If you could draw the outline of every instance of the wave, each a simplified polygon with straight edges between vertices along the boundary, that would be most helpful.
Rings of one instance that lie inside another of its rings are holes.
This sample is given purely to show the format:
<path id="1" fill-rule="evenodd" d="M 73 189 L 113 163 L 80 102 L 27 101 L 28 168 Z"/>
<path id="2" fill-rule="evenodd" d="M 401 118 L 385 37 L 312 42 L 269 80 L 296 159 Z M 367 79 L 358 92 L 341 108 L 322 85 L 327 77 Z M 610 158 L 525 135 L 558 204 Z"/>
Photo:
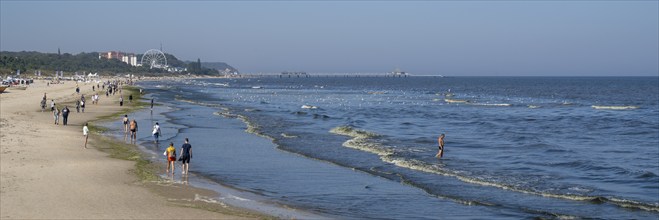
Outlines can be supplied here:
<path id="1" fill-rule="evenodd" d="M 447 98 L 443 100 L 448 103 L 468 103 L 471 101 L 467 100 L 453 99 L 449 99 Z"/>
<path id="2" fill-rule="evenodd" d="M 359 150 L 376 154 L 381 156 L 390 155 L 394 153 L 393 149 L 371 141 L 372 139 L 381 136 L 375 133 L 362 130 L 359 130 L 349 126 L 340 126 L 330 130 L 331 133 L 353 137 L 353 138 L 343 143 L 343 146 L 346 147 Z"/>
<path id="3" fill-rule="evenodd" d="M 471 105 L 484 106 L 490 106 L 503 107 L 507 107 L 512 106 L 512 104 L 504 103 L 467 103 Z"/>
<path id="4" fill-rule="evenodd" d="M 512 106 L 512 104 L 506 103 L 483 103 L 473 102 L 469 100 L 455 99 L 451 99 L 447 98 L 443 100 L 447 103 L 460 103 L 478 106 L 486 106 L 503 107 L 507 107 Z"/>
<path id="5" fill-rule="evenodd" d="M 511 191 L 540 196 L 554 198 L 579 201 L 583 201 L 595 203 L 608 203 L 627 208 L 631 208 L 649 211 L 659 212 L 659 204 L 651 204 L 635 201 L 615 198 L 611 197 L 570 194 L 560 194 L 548 192 L 540 192 L 513 186 L 502 183 L 489 181 L 477 178 L 462 175 L 457 172 L 442 168 L 441 166 L 414 159 L 408 159 L 391 155 L 385 155 L 380 158 L 385 162 L 393 164 L 397 166 L 419 171 L 446 176 L 454 177 L 464 182 L 485 186 L 489 186 Z"/>
<path id="6" fill-rule="evenodd" d="M 637 106 L 605 106 L 593 105 L 591 106 L 593 109 L 602 110 L 630 110 L 640 108 Z"/>
<path id="7" fill-rule="evenodd" d="M 398 151 L 393 148 L 374 142 L 374 138 L 380 135 L 363 130 L 359 130 L 349 126 L 342 126 L 334 128 L 329 132 L 352 137 L 354 138 L 344 142 L 343 146 L 368 152 L 378 155 L 383 162 L 389 163 L 401 167 L 424 172 L 457 178 L 461 181 L 478 185 L 495 187 L 505 190 L 522 193 L 552 198 L 599 203 L 608 203 L 627 208 L 631 208 L 649 211 L 659 212 L 659 204 L 650 204 L 636 201 L 600 196 L 591 195 L 565 194 L 538 191 L 517 186 L 509 185 L 504 183 L 492 181 L 477 177 L 471 176 L 467 176 L 458 171 L 454 171 L 443 167 L 438 164 L 434 164 L 424 161 L 397 156 Z"/>
<path id="8" fill-rule="evenodd" d="M 214 112 L 213 115 L 222 116 L 222 117 L 231 118 L 235 118 L 239 119 L 245 123 L 246 127 L 245 131 L 252 134 L 272 140 L 274 140 L 274 138 L 267 135 L 261 132 L 261 127 L 250 121 L 246 116 L 238 114 L 234 114 L 230 112 L 229 111 L 228 109 L 224 109 L 224 111 L 218 112 Z"/>
<path id="9" fill-rule="evenodd" d="M 285 138 L 298 138 L 298 136 L 294 135 L 287 134 L 285 133 L 281 133 L 280 135 Z"/>
<path id="10" fill-rule="evenodd" d="M 239 116 L 234 114 L 224 111 L 226 112 L 215 112 L 212 114 L 219 116 L 221 116 L 227 118 L 236 118 Z"/>
<path id="11" fill-rule="evenodd" d="M 200 101 L 196 100 L 192 100 L 180 98 L 180 96 L 176 96 L 175 99 L 177 101 L 184 102 L 196 105 L 204 106 L 209 107 L 221 107 L 221 105 L 217 104 L 213 104 L 207 103 Z"/>
<path id="12" fill-rule="evenodd" d="M 355 138 L 364 138 L 362 139 L 371 138 L 375 138 L 380 136 L 381 135 L 375 133 L 362 130 L 356 129 L 350 126 L 340 126 L 330 130 L 331 133 L 348 136 Z"/>
<path id="13" fill-rule="evenodd" d="M 533 109 L 540 108 L 540 106 L 534 105 L 528 105 L 528 108 Z"/>

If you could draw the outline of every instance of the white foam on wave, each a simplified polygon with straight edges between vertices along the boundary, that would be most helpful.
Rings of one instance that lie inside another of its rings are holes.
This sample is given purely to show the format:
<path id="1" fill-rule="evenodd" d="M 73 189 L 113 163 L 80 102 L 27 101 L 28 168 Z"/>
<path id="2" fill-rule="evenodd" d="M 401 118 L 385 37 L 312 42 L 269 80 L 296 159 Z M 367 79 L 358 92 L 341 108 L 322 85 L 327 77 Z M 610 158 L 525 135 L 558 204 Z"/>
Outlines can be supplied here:
<path id="1" fill-rule="evenodd" d="M 381 156 L 385 156 L 392 155 L 395 151 L 392 149 L 376 143 L 368 142 L 367 139 L 361 138 L 354 138 L 343 143 L 343 146 L 346 147 L 372 153 Z"/>
<path id="2" fill-rule="evenodd" d="M 512 104 L 504 103 L 468 103 L 472 105 L 482 106 L 486 106 L 503 107 L 507 107 L 512 106 Z"/>
<path id="3" fill-rule="evenodd" d="M 612 198 L 607 198 L 599 196 L 594 196 L 571 194 L 559 194 L 548 192 L 541 192 L 509 185 L 480 178 L 467 176 L 460 174 L 463 172 L 449 170 L 438 165 L 414 159 L 411 159 L 395 156 L 396 152 L 394 148 L 375 143 L 370 138 L 377 134 L 361 130 L 355 129 L 349 126 L 343 126 L 332 129 L 331 133 L 339 134 L 354 137 L 354 138 L 344 142 L 343 146 L 379 155 L 381 160 L 384 162 L 393 164 L 397 166 L 414 170 L 457 178 L 461 181 L 478 185 L 494 187 L 510 191 L 540 196 L 554 198 L 578 201 L 597 201 L 608 202 L 622 207 L 642 209 L 642 210 L 659 212 L 659 204 L 647 204 L 639 202 Z M 581 191 L 588 191 L 585 188 Z"/>
<path id="4" fill-rule="evenodd" d="M 637 106 L 605 106 L 594 105 L 590 106 L 594 109 L 601 110 L 629 110 L 636 109 L 639 107 Z"/>
<path id="5" fill-rule="evenodd" d="M 285 133 L 281 133 L 280 135 L 285 138 L 298 138 L 298 136 L 294 135 L 287 134 Z"/>
<path id="6" fill-rule="evenodd" d="M 356 138 L 373 138 L 381 136 L 375 133 L 362 130 L 356 129 L 350 126 L 340 126 L 330 130 L 331 133 L 348 136 Z"/>
<path id="7" fill-rule="evenodd" d="M 380 157 L 382 161 L 393 164 L 397 166 L 429 173 L 447 176 L 454 177 L 464 182 L 485 186 L 489 186 L 511 191 L 541 196 L 545 197 L 562 199 L 580 201 L 594 201 L 598 200 L 604 202 L 608 202 L 615 205 L 627 208 L 634 208 L 649 211 L 659 212 L 659 204 L 648 204 L 640 202 L 614 198 L 609 198 L 598 196 L 593 196 L 570 194 L 559 194 L 547 192 L 541 192 L 519 188 L 520 187 L 511 186 L 501 183 L 484 180 L 476 177 L 471 177 L 460 175 L 460 172 L 448 170 L 437 165 L 431 164 L 426 162 L 413 159 L 407 159 L 390 155 L 384 155 Z M 590 191 L 586 189 L 579 189 L 582 191 Z"/>
<path id="8" fill-rule="evenodd" d="M 349 126 L 342 126 L 334 128 L 329 132 L 336 134 L 349 136 L 354 138 L 343 143 L 343 146 L 346 147 L 363 151 L 371 153 L 382 156 L 394 154 L 394 150 L 392 148 L 384 146 L 378 143 L 373 142 L 372 139 L 381 136 L 375 133 L 357 129 Z"/>
<path id="9" fill-rule="evenodd" d="M 444 99 L 445 102 L 450 103 L 467 103 L 470 101 L 466 100 L 452 99 Z"/>

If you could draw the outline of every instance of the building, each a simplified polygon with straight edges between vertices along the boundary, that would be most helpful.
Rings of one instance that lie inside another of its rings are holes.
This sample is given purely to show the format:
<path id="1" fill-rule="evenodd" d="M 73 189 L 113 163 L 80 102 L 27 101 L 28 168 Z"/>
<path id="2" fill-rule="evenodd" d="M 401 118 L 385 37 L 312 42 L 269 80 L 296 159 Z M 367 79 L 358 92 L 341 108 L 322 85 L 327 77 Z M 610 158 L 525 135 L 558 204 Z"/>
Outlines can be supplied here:
<path id="1" fill-rule="evenodd" d="M 106 59 L 117 59 L 132 66 L 137 66 L 138 64 L 136 55 L 131 53 L 127 53 L 116 51 L 110 51 L 106 52 L 103 52 L 99 53 L 99 59 L 105 58 Z"/>

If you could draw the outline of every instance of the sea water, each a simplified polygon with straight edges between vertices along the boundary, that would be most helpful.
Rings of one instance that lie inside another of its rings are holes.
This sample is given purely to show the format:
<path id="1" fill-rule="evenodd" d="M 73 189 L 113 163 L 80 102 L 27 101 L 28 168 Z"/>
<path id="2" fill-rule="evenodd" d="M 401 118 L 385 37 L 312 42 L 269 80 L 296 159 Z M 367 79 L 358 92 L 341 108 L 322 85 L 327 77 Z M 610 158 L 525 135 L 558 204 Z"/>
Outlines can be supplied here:
<path id="1" fill-rule="evenodd" d="M 659 77 L 649 77 L 325 77 L 293 78 L 262 77 L 225 79 L 193 79 L 143 82 L 139 84 L 164 109 L 154 112 L 165 132 L 162 142 L 175 141 L 178 148 L 183 137 L 191 138 L 195 157 L 191 172 L 214 181 L 259 194 L 273 202 L 336 218 L 430 219 L 441 218 L 530 218 L 537 217 L 625 219 L 657 219 L 659 215 Z M 437 160 L 437 136 L 446 134 L 444 158 Z M 149 128 L 142 127 L 141 142 L 151 141 Z M 150 149 L 159 152 L 166 146 Z"/>

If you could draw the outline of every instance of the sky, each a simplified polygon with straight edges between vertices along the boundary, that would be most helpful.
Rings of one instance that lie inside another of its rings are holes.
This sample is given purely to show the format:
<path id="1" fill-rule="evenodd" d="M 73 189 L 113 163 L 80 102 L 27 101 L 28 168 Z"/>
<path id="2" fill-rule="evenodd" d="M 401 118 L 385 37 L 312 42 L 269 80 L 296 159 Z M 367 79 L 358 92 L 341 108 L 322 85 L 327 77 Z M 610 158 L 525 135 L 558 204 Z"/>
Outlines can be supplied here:
<path id="1" fill-rule="evenodd" d="M 76 54 L 82 52 L 121 51 L 140 54 L 150 49 L 162 49 L 182 60 L 209 62 L 225 62 L 244 73 L 276 73 L 284 71 L 304 71 L 310 73 L 382 73 L 392 71 L 397 68 L 415 75 L 472 76 L 659 76 L 659 1 L 186 1 L 12 1 L 0 0 L 0 51 L 33 51 L 56 53 L 59 47 L 63 53 Z"/>

